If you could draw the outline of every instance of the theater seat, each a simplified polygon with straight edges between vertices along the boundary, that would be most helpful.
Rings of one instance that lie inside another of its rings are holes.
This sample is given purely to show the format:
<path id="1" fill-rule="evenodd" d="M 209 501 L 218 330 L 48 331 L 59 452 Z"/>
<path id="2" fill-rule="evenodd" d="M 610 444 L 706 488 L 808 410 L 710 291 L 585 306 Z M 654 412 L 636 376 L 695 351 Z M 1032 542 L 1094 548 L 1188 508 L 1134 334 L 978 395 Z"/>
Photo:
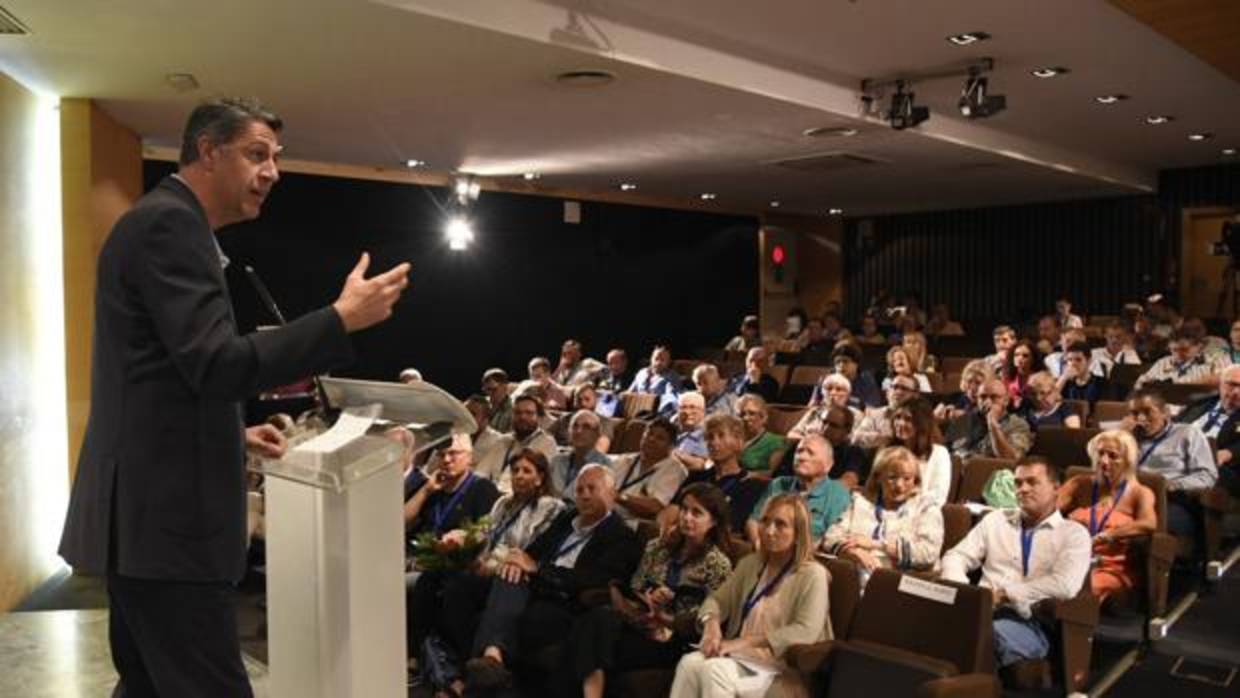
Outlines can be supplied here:
<path id="1" fill-rule="evenodd" d="M 816 695 L 829 697 L 867 695 L 999 696 L 1001 692 L 993 670 L 992 594 L 986 589 L 948 582 L 930 582 L 882 568 L 871 576 L 847 634 L 832 642 L 796 648 L 795 665 L 801 672 L 815 675 Z"/>
<path id="2" fill-rule="evenodd" d="M 1053 427 L 1047 426 L 1037 431 L 1029 454 L 1044 456 L 1053 464 L 1062 469 L 1090 463 L 1086 448 L 1087 443 L 1101 431 L 1095 428 L 1072 429 L 1064 427 Z"/>
<path id="3" fill-rule="evenodd" d="M 809 408 L 803 405 L 777 403 L 768 406 L 768 418 L 767 429 L 776 434 L 783 436 L 802 418 Z"/>
<path id="4" fill-rule="evenodd" d="M 969 502 L 982 502 L 984 487 L 994 473 L 1001 469 L 1014 470 L 1015 466 L 1015 461 L 1011 459 L 978 457 L 972 457 L 964 461 L 959 486 L 952 501 L 961 504 Z"/>
<path id="5" fill-rule="evenodd" d="M 646 393 L 620 392 L 621 408 L 621 413 L 619 416 L 630 418 L 636 417 L 645 412 L 650 412 L 655 409 L 657 402 L 657 395 Z"/>
<path id="6" fill-rule="evenodd" d="M 1093 406 L 1091 413 L 1091 426 L 1099 427 L 1101 423 L 1108 422 L 1117 422 L 1122 420 L 1129 415 L 1128 403 L 1123 401 L 1097 401 Z"/>
<path id="7" fill-rule="evenodd" d="M 609 450 L 612 454 L 632 453 L 638 451 L 642 436 L 649 422 L 641 419 L 629 419 L 623 426 L 623 430 L 616 433 L 616 438 Z"/>

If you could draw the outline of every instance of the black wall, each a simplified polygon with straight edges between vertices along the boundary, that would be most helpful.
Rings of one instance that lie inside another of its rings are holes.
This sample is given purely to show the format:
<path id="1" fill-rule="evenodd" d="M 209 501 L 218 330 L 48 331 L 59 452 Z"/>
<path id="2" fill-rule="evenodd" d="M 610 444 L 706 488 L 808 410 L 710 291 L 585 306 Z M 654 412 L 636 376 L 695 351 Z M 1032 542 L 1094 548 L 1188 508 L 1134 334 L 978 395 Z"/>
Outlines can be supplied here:
<path id="1" fill-rule="evenodd" d="M 582 202 L 582 224 L 563 224 L 563 201 L 555 198 L 484 192 L 473 210 L 477 240 L 468 252 L 450 252 L 443 238 L 441 204 L 448 199 L 446 189 L 285 173 L 269 198 L 260 219 L 222 231 L 219 241 L 232 262 L 227 272 L 241 329 L 272 322 L 243 276 L 246 263 L 257 269 L 288 318 L 332 302 L 362 250 L 372 253 L 372 273 L 408 259 L 412 264 L 411 285 L 387 323 L 354 336 L 358 362 L 335 375 L 393 380 L 403 367 L 416 367 L 431 381 L 460 396 L 477 390 L 483 369 L 500 365 L 515 379 L 524 378 L 527 359 L 540 354 L 555 362 L 562 339 L 575 336 L 585 344 L 587 354 L 601 359 L 610 346 L 626 347 L 635 371 L 656 341 L 670 343 L 674 353 L 687 355 L 701 346 L 719 346 L 734 334 L 741 316 L 757 311 L 757 223 L 754 219 L 599 203 Z M 144 172 L 148 189 L 174 168 L 170 163 L 147 161 Z"/>
<path id="2" fill-rule="evenodd" d="M 1228 165 L 1161 172 L 1159 195 L 1142 196 L 888 216 L 846 221 L 846 294 L 850 317 L 857 318 L 880 288 L 896 294 L 918 291 L 926 304 L 947 303 L 958 317 L 986 326 L 996 320 L 1022 322 L 1051 310 L 1058 295 L 1068 293 L 1081 313 L 1115 314 L 1123 303 L 1160 291 L 1176 295 L 1182 207 L 1240 206 L 1240 165 Z"/>

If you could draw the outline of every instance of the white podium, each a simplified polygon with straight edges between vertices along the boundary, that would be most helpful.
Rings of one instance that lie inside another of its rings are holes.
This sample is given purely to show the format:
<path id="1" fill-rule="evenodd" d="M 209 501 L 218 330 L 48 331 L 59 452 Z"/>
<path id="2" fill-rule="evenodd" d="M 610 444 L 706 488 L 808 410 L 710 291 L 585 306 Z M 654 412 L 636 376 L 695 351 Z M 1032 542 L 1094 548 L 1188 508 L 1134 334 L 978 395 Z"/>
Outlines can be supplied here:
<path id="1" fill-rule="evenodd" d="M 406 657 L 402 451 L 397 443 L 372 433 L 341 434 L 333 430 L 323 434 L 309 432 L 295 436 L 284 459 L 261 462 L 265 476 L 269 679 L 272 698 L 403 698 L 406 694 Z M 471 432 L 477 428 L 468 412 L 451 396 L 428 383 L 399 384 L 323 378 L 324 389 L 331 405 L 350 413 L 360 408 L 419 431 L 418 446 L 424 448 L 454 432 Z"/>

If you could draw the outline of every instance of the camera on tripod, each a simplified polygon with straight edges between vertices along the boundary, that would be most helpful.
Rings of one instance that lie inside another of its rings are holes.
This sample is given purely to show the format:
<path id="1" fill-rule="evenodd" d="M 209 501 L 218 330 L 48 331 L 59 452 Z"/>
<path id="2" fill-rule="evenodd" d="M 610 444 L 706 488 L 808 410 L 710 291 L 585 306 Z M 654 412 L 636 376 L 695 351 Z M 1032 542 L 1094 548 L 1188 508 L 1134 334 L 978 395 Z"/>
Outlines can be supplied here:
<path id="1" fill-rule="evenodd" d="M 1230 256 L 1234 264 L 1240 261 L 1240 221 L 1223 221 L 1220 240 L 1211 244 L 1210 254 L 1214 256 Z"/>

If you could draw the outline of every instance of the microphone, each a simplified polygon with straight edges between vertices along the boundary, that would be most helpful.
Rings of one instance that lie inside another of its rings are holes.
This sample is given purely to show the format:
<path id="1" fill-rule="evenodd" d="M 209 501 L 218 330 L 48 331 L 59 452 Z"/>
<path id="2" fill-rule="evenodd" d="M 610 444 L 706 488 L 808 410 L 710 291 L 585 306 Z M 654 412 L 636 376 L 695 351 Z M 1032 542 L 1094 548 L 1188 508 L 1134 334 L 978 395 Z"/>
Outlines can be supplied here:
<path id="1" fill-rule="evenodd" d="M 282 327 L 288 323 L 266 286 L 252 266 L 246 264 L 244 269 L 249 280 L 266 308 Z M 319 376 L 315 375 L 311 377 L 315 387 L 317 400 L 322 414 L 326 418 L 331 408 L 328 398 Z"/>
<path id="2" fill-rule="evenodd" d="M 266 308 L 276 319 L 280 325 L 285 325 L 287 322 L 284 316 L 275 302 L 268 289 L 252 266 L 245 264 L 244 269 L 251 283 Z"/>

